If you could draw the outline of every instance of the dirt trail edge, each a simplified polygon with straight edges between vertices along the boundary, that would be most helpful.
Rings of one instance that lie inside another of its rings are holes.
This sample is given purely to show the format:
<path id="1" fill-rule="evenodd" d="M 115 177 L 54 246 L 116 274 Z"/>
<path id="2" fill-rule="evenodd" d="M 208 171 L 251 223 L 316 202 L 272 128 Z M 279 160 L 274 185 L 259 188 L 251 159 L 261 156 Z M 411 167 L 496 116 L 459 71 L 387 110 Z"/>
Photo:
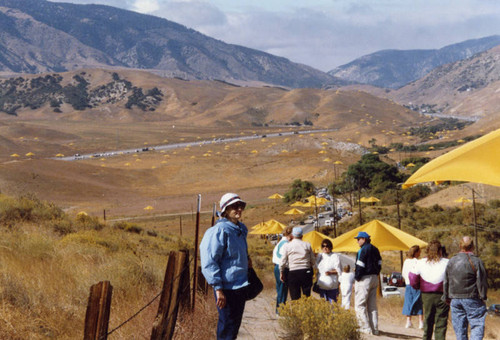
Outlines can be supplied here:
<path id="1" fill-rule="evenodd" d="M 237 339 L 244 340 L 252 339 L 265 340 L 283 339 L 285 335 L 278 322 L 278 317 L 275 313 L 275 293 L 274 289 L 266 289 L 255 299 L 247 302 L 241 327 Z M 363 339 L 369 340 L 376 339 L 381 340 L 404 339 L 422 339 L 423 331 L 417 328 L 410 328 L 408 329 L 404 327 L 405 321 L 404 317 L 401 315 L 397 317 L 391 316 L 379 315 L 379 329 L 380 333 L 378 336 L 372 335 L 363 335 Z M 449 327 L 447 333 L 446 340 L 455 339 L 453 330 Z"/>

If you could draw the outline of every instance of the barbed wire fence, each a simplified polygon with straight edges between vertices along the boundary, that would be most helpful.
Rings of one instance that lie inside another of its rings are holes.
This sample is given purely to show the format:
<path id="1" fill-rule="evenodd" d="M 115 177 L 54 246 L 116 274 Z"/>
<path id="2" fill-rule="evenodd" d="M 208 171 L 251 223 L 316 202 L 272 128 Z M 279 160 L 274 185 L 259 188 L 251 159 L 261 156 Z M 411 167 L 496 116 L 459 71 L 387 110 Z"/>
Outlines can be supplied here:
<path id="1" fill-rule="evenodd" d="M 85 321 L 84 340 L 106 340 L 108 336 L 115 332 L 133 320 L 156 301 L 161 296 L 157 314 L 154 321 L 151 336 L 151 340 L 164 339 L 171 339 L 173 335 L 179 309 L 187 309 L 190 305 L 190 267 L 194 258 L 189 259 L 189 253 L 186 251 L 171 251 L 169 255 L 162 291 L 157 294 L 147 303 L 131 316 L 109 331 L 108 330 L 112 292 L 112 287 L 109 281 L 103 281 L 96 284 L 91 287 L 88 302 Z"/>

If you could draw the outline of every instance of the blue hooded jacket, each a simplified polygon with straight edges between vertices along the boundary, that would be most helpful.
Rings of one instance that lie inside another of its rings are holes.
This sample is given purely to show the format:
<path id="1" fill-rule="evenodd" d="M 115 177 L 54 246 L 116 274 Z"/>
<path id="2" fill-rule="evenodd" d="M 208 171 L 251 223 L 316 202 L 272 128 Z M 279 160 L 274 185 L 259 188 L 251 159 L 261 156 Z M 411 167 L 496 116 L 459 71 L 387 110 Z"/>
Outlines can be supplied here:
<path id="1" fill-rule="evenodd" d="M 220 289 L 235 290 L 244 287 L 248 285 L 248 252 L 246 239 L 248 232 L 247 228 L 244 224 L 240 222 L 236 225 L 225 218 L 222 218 L 212 227 L 207 230 L 200 245 L 200 255 L 202 272 L 208 284 L 212 285 L 215 290 Z"/>

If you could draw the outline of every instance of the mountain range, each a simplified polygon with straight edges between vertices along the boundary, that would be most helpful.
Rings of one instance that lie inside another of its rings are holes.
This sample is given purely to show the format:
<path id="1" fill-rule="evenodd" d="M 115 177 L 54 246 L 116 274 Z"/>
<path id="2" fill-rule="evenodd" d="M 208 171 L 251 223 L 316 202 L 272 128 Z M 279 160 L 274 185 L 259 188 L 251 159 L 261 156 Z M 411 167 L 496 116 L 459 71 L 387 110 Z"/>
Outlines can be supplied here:
<path id="1" fill-rule="evenodd" d="M 380 51 L 360 58 L 327 73 L 302 64 L 295 63 L 287 59 L 246 47 L 224 43 L 181 25 L 161 18 L 102 5 L 81 5 L 66 3 L 54 3 L 43 0 L 0 0 L 0 70 L 2 74 L 61 72 L 86 68 L 129 68 L 146 70 L 164 77 L 176 77 L 184 79 L 198 79 L 221 80 L 236 84 L 257 85 L 273 85 L 291 88 L 327 88 L 359 83 L 389 88 L 398 88 L 424 76 L 438 66 L 467 58 L 500 44 L 500 35 L 450 45 L 437 50 Z"/>
<path id="2" fill-rule="evenodd" d="M 162 76 L 190 79 L 217 79 L 234 82 L 247 81 L 291 87 L 320 87 L 325 84 L 346 84 L 346 82 L 308 66 L 292 62 L 287 59 L 245 47 L 225 43 L 173 22 L 160 18 L 102 5 L 80 5 L 65 3 L 53 3 L 43 0 L 0 0 L 0 71 L 11 73 L 28 73 L 59 72 L 84 68 L 108 67 L 132 68 L 149 70 Z"/>
<path id="3" fill-rule="evenodd" d="M 383 50 L 364 56 L 344 65 L 338 67 L 328 72 L 331 75 L 352 82 L 371 85 L 384 88 L 399 88 L 411 82 L 421 78 L 437 67 L 472 57 L 474 55 L 500 45 L 500 34 L 488 37 L 477 39 L 469 40 L 438 49 L 428 50 Z"/>

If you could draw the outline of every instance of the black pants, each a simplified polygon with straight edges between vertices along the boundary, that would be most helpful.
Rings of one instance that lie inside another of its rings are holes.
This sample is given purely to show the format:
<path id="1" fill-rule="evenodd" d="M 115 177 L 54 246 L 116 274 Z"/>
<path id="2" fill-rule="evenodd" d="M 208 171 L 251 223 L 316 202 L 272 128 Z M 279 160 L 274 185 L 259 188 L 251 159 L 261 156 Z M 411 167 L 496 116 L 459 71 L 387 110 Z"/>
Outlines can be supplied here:
<path id="1" fill-rule="evenodd" d="M 310 296 L 311 292 L 312 282 L 313 276 L 313 272 L 312 268 L 308 269 L 304 269 L 289 271 L 288 274 L 288 279 L 287 281 L 290 294 L 291 300 L 296 300 L 300 299 L 302 292 L 306 296 Z"/>

